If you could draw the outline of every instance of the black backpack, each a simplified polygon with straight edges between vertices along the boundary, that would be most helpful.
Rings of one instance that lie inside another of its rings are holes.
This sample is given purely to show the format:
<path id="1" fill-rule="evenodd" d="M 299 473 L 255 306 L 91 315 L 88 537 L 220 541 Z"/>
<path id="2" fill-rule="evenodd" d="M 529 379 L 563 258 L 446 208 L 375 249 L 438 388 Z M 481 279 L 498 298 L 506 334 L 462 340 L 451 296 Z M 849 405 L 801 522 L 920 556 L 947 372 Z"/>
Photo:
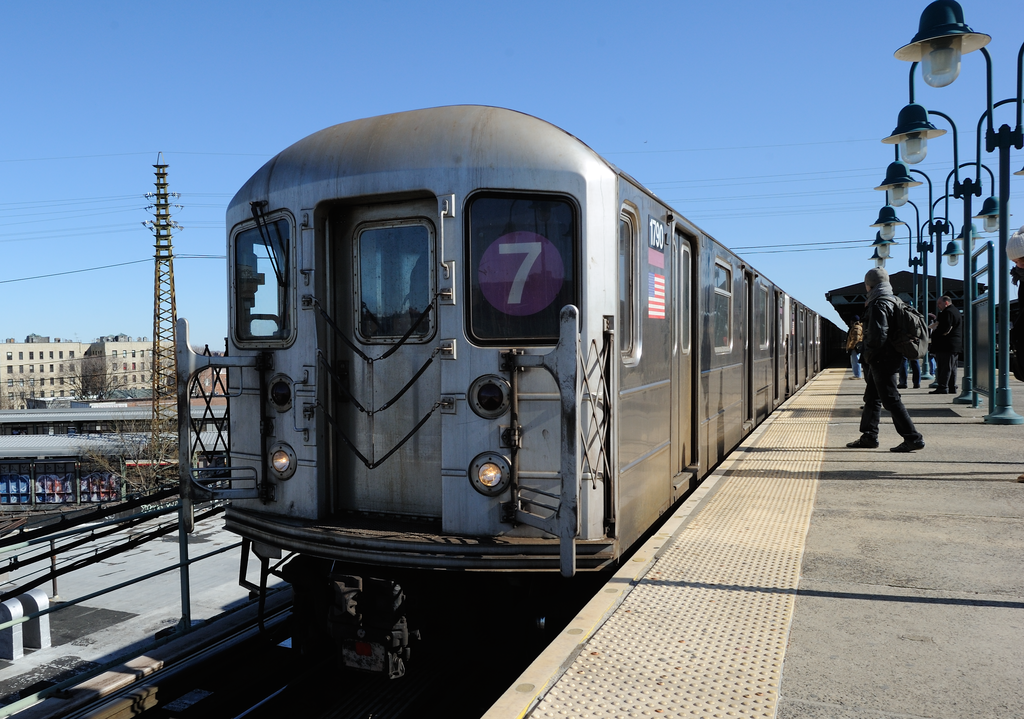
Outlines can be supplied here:
<path id="1" fill-rule="evenodd" d="M 896 351 L 909 360 L 922 360 L 927 356 L 929 340 L 929 332 L 926 319 L 919 311 L 903 302 L 900 298 L 894 297 L 894 305 L 891 323 L 889 327 L 888 340 Z"/>

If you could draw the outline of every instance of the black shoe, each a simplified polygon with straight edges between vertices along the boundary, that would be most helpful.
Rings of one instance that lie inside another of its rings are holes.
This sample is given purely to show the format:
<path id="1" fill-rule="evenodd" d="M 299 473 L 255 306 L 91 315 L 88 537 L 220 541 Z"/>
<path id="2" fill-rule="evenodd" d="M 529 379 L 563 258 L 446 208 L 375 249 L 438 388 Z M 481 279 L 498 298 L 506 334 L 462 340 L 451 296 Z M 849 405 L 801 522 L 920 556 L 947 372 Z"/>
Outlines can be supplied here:
<path id="1" fill-rule="evenodd" d="M 890 448 L 891 452 L 906 453 L 922 449 L 926 446 L 923 440 L 918 440 L 914 441 L 908 440 L 904 440 L 900 445 Z"/>
<path id="2" fill-rule="evenodd" d="M 942 388 L 938 388 L 933 390 L 932 390 L 928 393 L 931 394 L 946 394 L 948 393 L 946 389 Z"/>
<path id="3" fill-rule="evenodd" d="M 862 435 L 858 440 L 845 444 L 849 448 L 876 448 L 880 445 L 876 439 L 866 435 Z"/>
<path id="4" fill-rule="evenodd" d="M 906 389 L 908 385 L 904 384 L 898 384 L 897 387 L 899 389 Z"/>
<path id="5" fill-rule="evenodd" d="M 914 390 L 915 389 L 920 389 L 920 384 L 917 384 L 913 385 Z"/>

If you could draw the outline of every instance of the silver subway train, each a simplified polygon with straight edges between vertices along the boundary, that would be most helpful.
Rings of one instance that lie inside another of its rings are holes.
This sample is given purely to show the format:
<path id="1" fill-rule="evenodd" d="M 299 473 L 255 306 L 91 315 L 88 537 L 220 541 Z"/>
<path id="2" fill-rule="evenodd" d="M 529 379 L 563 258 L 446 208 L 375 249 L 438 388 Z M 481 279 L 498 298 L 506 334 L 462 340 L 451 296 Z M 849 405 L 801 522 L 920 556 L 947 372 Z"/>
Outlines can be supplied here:
<path id="1" fill-rule="evenodd" d="M 533 116 L 495 107 L 455 106 L 399 113 L 338 124 L 301 140 L 270 160 L 237 193 L 227 209 L 230 325 L 227 356 L 200 355 L 189 349 L 187 321 L 178 321 L 178 407 L 228 396 L 229 417 L 216 444 L 202 443 L 188 412 L 180 412 L 181 499 L 187 504 L 230 498 L 226 522 L 265 564 L 295 556 L 288 566 L 306 622 L 338 639 L 348 665 L 399 675 L 408 650 L 396 573 L 413 570 L 544 571 L 566 574 L 612 568 L 639 538 L 762 420 L 822 367 L 821 319 L 577 138 Z M 353 609 L 362 597 L 363 606 L 388 605 L 379 621 Z M 216 372 L 215 393 L 202 390 L 196 378 Z"/>

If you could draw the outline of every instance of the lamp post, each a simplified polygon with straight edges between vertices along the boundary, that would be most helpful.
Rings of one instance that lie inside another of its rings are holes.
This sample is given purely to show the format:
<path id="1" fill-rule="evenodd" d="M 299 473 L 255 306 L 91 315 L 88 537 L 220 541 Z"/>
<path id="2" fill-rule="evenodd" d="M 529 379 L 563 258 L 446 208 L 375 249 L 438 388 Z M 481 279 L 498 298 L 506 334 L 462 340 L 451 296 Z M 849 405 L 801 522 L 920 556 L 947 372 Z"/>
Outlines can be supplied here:
<path id="1" fill-rule="evenodd" d="M 914 73 L 918 64 L 914 62 L 911 67 L 909 81 L 911 102 L 900 111 L 897 127 L 881 142 L 889 144 L 898 144 L 904 161 L 913 164 L 923 160 L 927 152 L 927 139 L 941 136 L 946 132 L 931 124 L 928 110 L 923 106 L 914 102 Z M 931 112 L 945 119 L 951 126 L 953 133 L 954 168 L 946 177 L 946 210 L 948 214 L 949 180 L 954 177 L 953 197 L 963 200 L 964 225 L 970 224 L 972 195 L 982 195 L 981 170 L 986 169 L 994 186 L 991 170 L 981 163 L 981 125 L 985 118 L 984 114 L 979 121 L 976 159 L 974 163 L 960 163 L 958 151 L 959 145 L 957 126 L 950 116 L 938 111 Z M 960 395 L 953 399 L 954 403 L 973 403 L 973 364 L 972 360 L 973 334 L 971 267 L 965 262 L 963 286 L 964 313 L 962 326 L 964 344 L 966 348 Z M 977 174 L 976 179 L 966 178 L 961 182 L 958 169 L 975 163 Z M 993 196 L 986 201 L 989 212 L 998 215 L 998 201 Z M 985 222 L 995 228 L 998 224 L 998 216 Z M 956 255 L 943 254 L 952 265 L 956 262 Z M 973 236 L 966 243 L 968 254 L 973 249 Z M 939 285 L 936 299 L 942 295 L 941 279 L 937 279 Z"/>
<path id="2" fill-rule="evenodd" d="M 1024 44 L 1018 53 L 1016 96 L 1013 101 L 1016 107 L 1016 129 L 1004 124 L 996 131 L 993 124 L 992 59 L 985 47 L 992 37 L 974 31 L 965 24 L 962 8 L 955 0 L 937 0 L 926 7 L 920 18 L 919 30 L 910 43 L 895 52 L 896 59 L 921 63 L 924 81 L 932 87 L 943 87 L 953 82 L 959 74 L 962 55 L 979 49 L 986 61 L 987 117 L 986 148 L 989 153 L 999 150 L 999 279 L 998 296 L 1001 321 L 998 333 L 999 357 L 994 410 L 984 418 L 986 422 L 997 424 L 1022 424 L 1024 419 L 1013 410 L 1009 378 L 1009 264 L 1007 256 L 1010 147 L 1024 149 L 1024 131 L 1022 127 L 1022 101 L 1024 94 Z"/>

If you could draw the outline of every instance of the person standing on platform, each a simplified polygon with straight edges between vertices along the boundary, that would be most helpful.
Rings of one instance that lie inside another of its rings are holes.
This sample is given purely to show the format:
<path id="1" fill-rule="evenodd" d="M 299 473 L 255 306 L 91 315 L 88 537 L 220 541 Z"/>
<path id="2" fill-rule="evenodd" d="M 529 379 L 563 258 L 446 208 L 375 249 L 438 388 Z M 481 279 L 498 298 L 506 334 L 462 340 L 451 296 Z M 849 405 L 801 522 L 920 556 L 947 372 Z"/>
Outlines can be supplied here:
<path id="1" fill-rule="evenodd" d="M 962 348 L 962 317 L 949 296 L 942 296 L 938 303 L 939 310 L 936 327 L 932 336 L 932 345 L 936 359 L 937 372 L 936 377 L 937 387 L 929 393 L 936 394 L 955 394 L 957 387 L 956 383 L 957 377 L 958 355 Z"/>
<path id="2" fill-rule="evenodd" d="M 921 373 L 919 360 L 908 360 L 904 358 L 901 363 L 899 374 L 899 382 L 897 386 L 900 389 L 907 389 L 908 365 L 912 377 L 914 390 L 920 388 L 920 375 Z"/>
<path id="3" fill-rule="evenodd" d="M 887 271 L 883 268 L 873 268 L 865 275 L 865 287 L 868 292 L 864 324 L 863 355 L 865 359 L 865 375 L 866 385 L 862 415 L 860 425 L 861 437 L 845 446 L 852 448 L 875 448 L 879 446 L 878 435 L 881 410 L 883 406 L 891 413 L 896 430 L 903 438 L 903 442 L 890 450 L 894 452 L 911 452 L 925 447 L 922 435 L 918 433 L 901 399 L 897 386 L 897 374 L 903 357 L 893 346 L 889 338 L 889 329 L 894 326 L 893 320 L 898 300 L 893 294 Z"/>
<path id="4" fill-rule="evenodd" d="M 854 321 L 849 330 L 846 343 L 846 350 L 850 356 L 854 379 L 861 379 L 861 353 L 860 346 L 863 340 L 863 329 L 859 315 L 855 315 L 853 319 Z"/>
<path id="5" fill-rule="evenodd" d="M 1011 282 L 1017 286 L 1017 315 L 1013 318 L 1010 333 L 1010 347 L 1016 357 L 1016 366 L 1010 366 L 1014 374 L 1020 380 L 1024 374 L 1024 225 L 1008 239 L 1006 250 L 1008 258 L 1014 265 L 1011 269 Z M 1017 482 L 1024 482 L 1024 473 L 1017 477 Z"/>

